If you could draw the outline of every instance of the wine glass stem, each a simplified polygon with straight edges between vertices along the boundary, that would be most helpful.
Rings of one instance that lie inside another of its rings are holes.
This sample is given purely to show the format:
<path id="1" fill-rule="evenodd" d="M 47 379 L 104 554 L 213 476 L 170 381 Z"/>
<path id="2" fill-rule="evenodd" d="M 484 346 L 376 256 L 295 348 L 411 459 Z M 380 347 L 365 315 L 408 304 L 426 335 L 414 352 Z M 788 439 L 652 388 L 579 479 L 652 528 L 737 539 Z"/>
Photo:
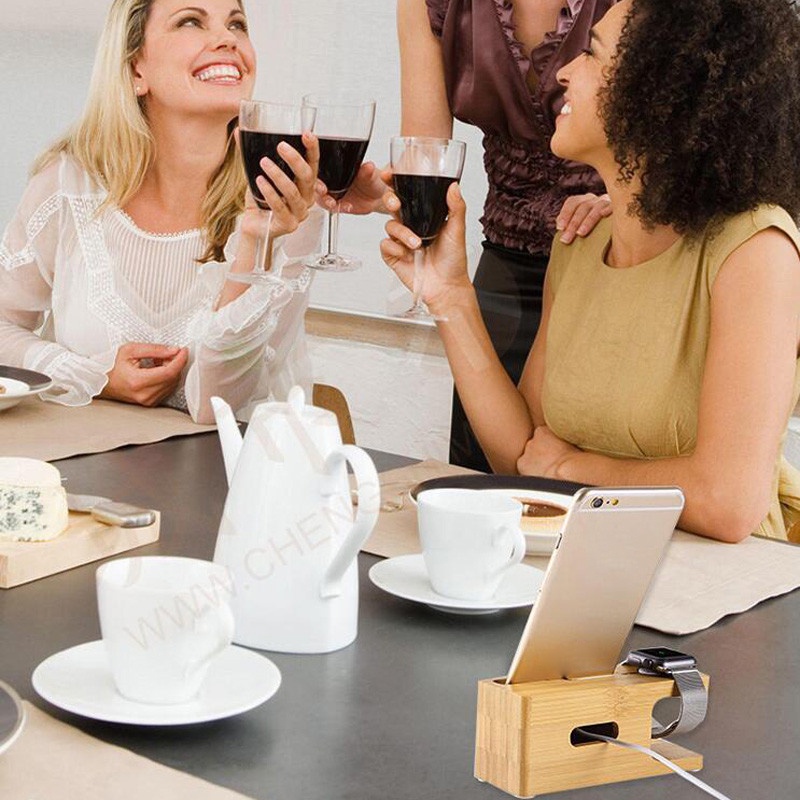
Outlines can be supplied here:
<path id="1" fill-rule="evenodd" d="M 327 255 L 332 256 L 336 255 L 338 251 L 338 235 L 340 202 L 337 200 L 333 209 L 329 210 L 328 240 Z"/>
<path id="2" fill-rule="evenodd" d="M 254 272 L 266 272 L 270 270 L 271 264 L 271 250 L 269 246 L 272 215 L 272 211 L 268 209 L 262 211 L 263 219 L 261 228 L 258 236 L 256 240 L 256 247 L 254 267 Z M 280 277 L 280 271 L 277 267 L 273 271 L 277 277 Z"/>
<path id="3" fill-rule="evenodd" d="M 413 298 L 413 305 L 412 310 L 416 311 L 420 311 L 424 310 L 422 299 L 425 272 L 424 269 L 427 250 L 424 246 L 414 250 Z"/>

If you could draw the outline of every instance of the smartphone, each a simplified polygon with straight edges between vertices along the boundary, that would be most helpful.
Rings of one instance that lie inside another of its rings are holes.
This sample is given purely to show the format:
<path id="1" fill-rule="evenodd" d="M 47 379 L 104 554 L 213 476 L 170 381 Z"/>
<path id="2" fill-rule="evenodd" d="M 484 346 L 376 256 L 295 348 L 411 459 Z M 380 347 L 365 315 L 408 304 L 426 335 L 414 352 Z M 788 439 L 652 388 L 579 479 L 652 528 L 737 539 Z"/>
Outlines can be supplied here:
<path id="1" fill-rule="evenodd" d="M 685 498 L 678 487 L 582 488 L 576 493 L 511 665 L 506 682 L 516 683 L 612 673 L 683 508 Z"/>

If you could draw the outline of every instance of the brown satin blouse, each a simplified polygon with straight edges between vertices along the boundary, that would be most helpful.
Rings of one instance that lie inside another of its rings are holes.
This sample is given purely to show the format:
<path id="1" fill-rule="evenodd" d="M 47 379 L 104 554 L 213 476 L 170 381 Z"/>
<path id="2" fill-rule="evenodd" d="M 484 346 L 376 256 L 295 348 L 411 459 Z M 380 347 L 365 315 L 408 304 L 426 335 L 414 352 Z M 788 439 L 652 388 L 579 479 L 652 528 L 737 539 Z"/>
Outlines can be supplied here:
<path id="1" fill-rule="evenodd" d="M 449 105 L 455 118 L 477 126 L 484 132 L 484 161 L 489 187 L 481 222 L 487 239 L 492 243 L 533 254 L 548 254 L 555 231 L 554 221 L 567 195 L 589 192 L 601 193 L 606 190 L 596 173 L 587 166 L 559 159 L 550 152 L 549 143 L 564 94 L 556 79 L 557 71 L 587 47 L 590 28 L 602 17 L 615 0 L 566 0 L 557 27 L 529 54 L 515 36 L 512 0 L 426 0 L 432 31 L 441 40 Z M 536 88 L 531 91 L 526 77 L 532 68 L 537 75 Z"/>

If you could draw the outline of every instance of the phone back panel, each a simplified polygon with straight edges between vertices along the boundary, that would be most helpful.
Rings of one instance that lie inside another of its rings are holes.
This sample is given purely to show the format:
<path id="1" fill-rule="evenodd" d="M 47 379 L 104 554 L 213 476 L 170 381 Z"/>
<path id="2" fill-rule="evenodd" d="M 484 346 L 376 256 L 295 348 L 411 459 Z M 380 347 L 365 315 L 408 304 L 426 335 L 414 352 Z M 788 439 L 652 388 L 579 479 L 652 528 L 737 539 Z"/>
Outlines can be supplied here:
<path id="1" fill-rule="evenodd" d="M 536 601 L 531 611 L 507 679 L 511 683 L 605 674 L 612 672 L 683 508 L 683 495 L 679 489 L 670 487 L 644 488 L 585 488 L 578 492 L 565 522 L 561 538 L 551 558 Z"/>

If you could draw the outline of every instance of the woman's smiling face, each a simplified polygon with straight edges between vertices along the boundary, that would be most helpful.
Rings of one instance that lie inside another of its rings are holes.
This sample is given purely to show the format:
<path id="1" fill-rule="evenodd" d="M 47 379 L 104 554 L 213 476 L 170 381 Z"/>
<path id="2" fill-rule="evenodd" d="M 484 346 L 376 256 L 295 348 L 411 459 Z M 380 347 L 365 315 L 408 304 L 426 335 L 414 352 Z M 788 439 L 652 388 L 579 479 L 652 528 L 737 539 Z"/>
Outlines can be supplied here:
<path id="1" fill-rule="evenodd" d="M 151 6 L 145 29 L 144 47 L 133 62 L 134 83 L 148 110 L 165 110 L 188 114 L 221 114 L 231 118 L 237 115 L 239 101 L 251 95 L 255 78 L 255 53 L 248 33 L 246 17 L 238 0 L 155 0 Z"/>
<path id="2" fill-rule="evenodd" d="M 606 85 L 612 60 L 616 53 L 620 36 L 631 6 L 631 0 L 622 0 L 609 9 L 605 15 L 591 30 L 589 47 L 579 56 L 559 70 L 557 76 L 560 83 L 566 88 L 563 107 L 556 120 L 556 130 L 551 140 L 551 151 L 561 158 L 583 162 L 599 168 L 613 158 L 605 133 L 598 100 L 600 90 Z"/>

